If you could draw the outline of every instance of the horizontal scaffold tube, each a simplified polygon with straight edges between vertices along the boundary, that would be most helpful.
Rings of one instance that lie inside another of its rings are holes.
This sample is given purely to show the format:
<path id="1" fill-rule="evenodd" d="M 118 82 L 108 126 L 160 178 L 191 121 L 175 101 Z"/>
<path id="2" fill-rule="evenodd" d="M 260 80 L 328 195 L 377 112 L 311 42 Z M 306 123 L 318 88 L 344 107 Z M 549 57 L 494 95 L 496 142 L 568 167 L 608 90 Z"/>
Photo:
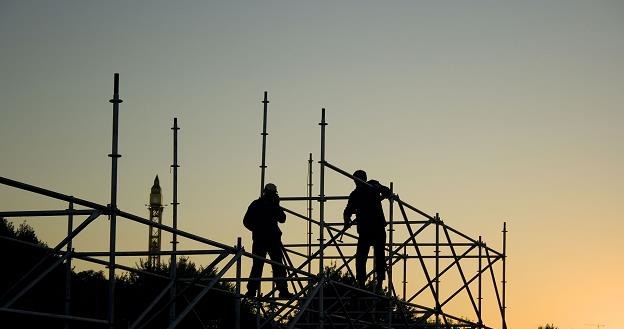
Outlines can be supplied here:
<path id="1" fill-rule="evenodd" d="M 116 251 L 115 254 L 117 256 L 141 256 L 158 255 L 162 256 L 173 255 L 202 255 L 219 254 L 223 252 L 222 250 L 179 250 L 177 251 L 161 251 L 157 252 L 145 251 Z M 76 255 L 81 255 L 95 257 L 107 257 L 111 254 L 109 252 L 93 251 L 84 251 L 82 252 L 75 252 Z"/>
<path id="2" fill-rule="evenodd" d="M 0 212 L 0 217 L 53 217 L 57 216 L 59 217 L 71 215 L 89 215 L 94 211 L 89 209 L 74 209 L 72 210 L 68 209 L 66 210 L 52 210 L 30 211 L 4 211 Z"/>
<path id="3" fill-rule="evenodd" d="M 280 201 L 318 201 L 322 198 L 318 197 L 296 196 L 295 196 L 291 196 L 293 197 L 279 197 Z M 349 196 L 325 196 L 322 200 L 348 200 Z"/>
<path id="4" fill-rule="evenodd" d="M 73 203 L 79 205 L 98 210 L 103 214 L 110 215 L 112 212 L 110 207 L 74 197 L 66 195 L 32 185 L 9 179 L 4 177 L 0 177 L 0 184 L 11 186 L 20 189 L 43 195 L 60 200 Z M 117 215 L 136 222 L 155 227 L 170 233 L 175 233 L 186 238 L 224 249 L 225 249 L 231 252 L 236 252 L 236 248 L 183 231 L 177 230 L 165 225 L 153 222 L 147 219 L 119 210 L 115 211 L 116 216 Z"/>
<path id="5" fill-rule="evenodd" d="M 0 307 L 0 312 L 12 313 L 17 314 L 28 316 L 34 316 L 50 318 L 73 321 L 84 322 L 99 324 L 108 324 L 108 321 L 104 320 L 84 317 L 63 315 L 52 313 L 39 312 L 26 310 L 16 309 L 10 308 Z"/>
<path id="6" fill-rule="evenodd" d="M 56 199 L 74 203 L 75 204 L 98 210 L 106 214 L 108 210 L 107 206 L 102 205 L 85 200 L 66 195 L 32 185 L 9 179 L 4 177 L 0 177 L 0 183 L 9 186 L 43 195 Z"/>
<path id="7" fill-rule="evenodd" d="M 446 246 L 465 247 L 473 246 L 476 244 L 470 243 L 451 243 L 453 244 L 445 243 L 441 243 L 438 245 L 442 247 Z M 309 244 L 300 244 L 294 243 L 292 244 L 284 244 L 284 247 L 296 248 L 307 247 Z M 338 245 L 348 247 L 353 247 L 357 246 L 357 243 L 353 242 L 350 243 L 344 242 Z M 419 246 L 428 247 L 435 247 L 435 243 L 419 243 L 418 242 Z M 405 245 L 401 243 L 394 243 L 391 245 L 388 243 L 386 243 L 386 246 L 391 247 L 400 246 L 401 248 Z M 321 245 L 318 243 L 313 243 L 309 246 L 317 247 Z"/>

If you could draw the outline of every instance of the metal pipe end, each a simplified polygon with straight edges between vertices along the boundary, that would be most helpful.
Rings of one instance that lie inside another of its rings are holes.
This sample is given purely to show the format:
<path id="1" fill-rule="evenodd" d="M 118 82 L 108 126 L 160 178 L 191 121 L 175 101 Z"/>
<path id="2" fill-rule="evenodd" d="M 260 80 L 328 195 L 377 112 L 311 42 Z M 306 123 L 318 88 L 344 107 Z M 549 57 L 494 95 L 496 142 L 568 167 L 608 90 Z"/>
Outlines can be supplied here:
<path id="1" fill-rule="evenodd" d="M 119 93 L 119 73 L 114 73 L 114 93 L 117 94 Z"/>

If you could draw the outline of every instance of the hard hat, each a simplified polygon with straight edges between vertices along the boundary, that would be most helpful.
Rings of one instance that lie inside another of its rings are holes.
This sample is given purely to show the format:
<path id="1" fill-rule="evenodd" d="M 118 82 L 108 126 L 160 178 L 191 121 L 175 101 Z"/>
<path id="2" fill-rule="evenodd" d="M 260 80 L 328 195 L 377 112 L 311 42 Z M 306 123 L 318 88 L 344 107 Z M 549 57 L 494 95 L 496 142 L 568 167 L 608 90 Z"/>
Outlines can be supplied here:
<path id="1" fill-rule="evenodd" d="M 367 180 L 367 175 L 365 171 L 363 170 L 356 170 L 353 174 L 353 176 L 362 180 L 365 181 Z"/>
<path id="2" fill-rule="evenodd" d="M 267 183 L 264 188 L 264 192 L 267 193 L 277 193 L 277 186 L 275 184 L 271 183 Z"/>

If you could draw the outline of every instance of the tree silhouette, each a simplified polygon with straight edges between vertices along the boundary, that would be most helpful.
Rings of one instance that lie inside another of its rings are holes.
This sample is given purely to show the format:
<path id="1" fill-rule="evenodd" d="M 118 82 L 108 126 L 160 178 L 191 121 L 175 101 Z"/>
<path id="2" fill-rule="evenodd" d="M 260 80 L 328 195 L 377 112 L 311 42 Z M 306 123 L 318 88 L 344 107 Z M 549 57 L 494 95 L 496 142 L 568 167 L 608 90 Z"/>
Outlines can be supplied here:
<path id="1" fill-rule="evenodd" d="M 364 325 L 368 328 L 385 328 L 390 319 L 396 326 L 406 325 L 412 328 L 429 328 L 435 326 L 412 307 L 401 305 L 395 297 L 386 289 L 372 293 L 376 284 L 373 280 L 367 282 L 362 290 L 356 290 L 350 287 L 357 286 L 355 278 L 349 274 L 337 270 L 336 265 L 325 267 L 325 276 L 330 282 L 323 287 L 324 312 L 326 316 L 324 321 L 332 328 L 351 328 L 351 324 Z M 315 323 L 319 322 L 318 294 L 308 308 L 301 314 L 299 322 Z M 292 318 L 293 320 L 299 313 L 295 312 Z M 310 295 L 306 294 L 302 297 L 306 298 Z M 381 298 L 374 294 L 384 296 Z"/>
<path id="2" fill-rule="evenodd" d="M 560 329 L 557 327 L 553 324 L 546 324 L 543 326 L 539 326 L 538 329 Z"/>
<path id="3" fill-rule="evenodd" d="M 29 281 L 60 258 L 56 255 L 51 255 L 43 248 L 45 244 L 39 240 L 32 228 L 25 223 L 20 224 L 16 230 L 13 224 L 4 218 L 0 218 L 0 248 L 3 252 L 3 268 L 0 272 L 0 302 L 6 302 L 27 285 Z M 117 322 L 115 327 L 124 328 L 134 321 L 167 285 L 170 269 L 168 264 L 162 264 L 157 267 L 148 267 L 146 262 L 142 260 L 135 266 L 139 273 L 124 273 L 117 277 L 115 310 Z M 237 300 L 232 284 L 218 283 L 201 300 L 187 317 L 179 324 L 177 328 L 234 328 L 234 305 Z M 77 272 L 71 271 L 71 315 L 91 318 L 106 319 L 108 298 L 108 282 L 103 272 L 90 270 Z M 65 267 L 57 265 L 52 271 L 13 304 L 13 308 L 50 313 L 63 314 L 65 295 Z M 177 263 L 177 270 L 179 281 L 177 289 L 181 293 L 176 300 L 178 313 L 186 307 L 209 281 L 215 276 L 218 269 L 198 267 L 186 257 L 180 257 Z M 1 312 L 1 328 L 63 328 L 64 324 L 63 320 Z M 163 328 L 169 324 L 168 292 L 163 299 L 155 305 L 155 312 L 146 318 L 143 328 Z M 241 328 L 252 328 L 256 320 L 251 305 L 244 301 L 241 306 Z M 102 326 L 81 322 L 72 326 L 81 328 L 101 328 Z M 34 265 L 44 259 L 45 260 L 34 274 L 26 276 Z"/>

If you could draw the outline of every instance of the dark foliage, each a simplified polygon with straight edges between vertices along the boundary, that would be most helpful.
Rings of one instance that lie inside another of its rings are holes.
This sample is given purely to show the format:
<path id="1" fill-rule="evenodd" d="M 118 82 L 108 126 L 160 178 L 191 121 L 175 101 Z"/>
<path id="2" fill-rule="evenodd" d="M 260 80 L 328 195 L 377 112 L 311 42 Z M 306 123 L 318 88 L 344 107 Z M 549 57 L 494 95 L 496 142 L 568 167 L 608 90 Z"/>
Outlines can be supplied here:
<path id="1" fill-rule="evenodd" d="M 44 271 L 57 263 L 48 274 L 13 304 L 12 308 L 45 313 L 64 314 L 66 273 L 65 264 L 59 261 L 60 256 L 51 254 L 41 247 L 46 247 L 38 238 L 31 227 L 23 223 L 16 229 L 13 224 L 0 217 L 0 246 L 4 265 L 0 275 L 0 302 L 4 304 Z M 158 267 L 148 267 L 146 263 L 141 262 L 135 266 L 139 272 L 117 276 L 115 309 L 116 319 L 116 327 L 126 328 L 144 311 L 167 286 L 170 269 L 168 265 L 162 265 Z M 178 328 L 232 328 L 234 323 L 235 296 L 233 285 L 217 283 L 200 301 L 178 326 Z M 108 296 L 108 281 L 103 272 L 90 270 L 77 273 L 71 270 L 71 298 L 70 315 L 75 316 L 106 320 Z M 199 268 L 187 258 L 182 257 L 178 260 L 177 269 L 178 277 L 182 282 L 178 284 L 177 310 L 178 314 L 194 299 L 216 274 L 217 268 Z M 0 312 L 2 328 L 64 328 L 64 320 L 43 317 Z M 168 291 L 164 298 L 155 305 L 154 310 L 146 319 L 144 328 L 166 328 L 169 322 Z M 257 322 L 249 304 L 243 302 L 241 306 L 241 327 L 246 328 L 251 327 Z M 73 321 L 72 328 L 102 328 L 102 325 Z M 30 274 L 31 268 L 38 263 L 41 264 Z"/>
<path id="2" fill-rule="evenodd" d="M 558 327 L 557 327 L 553 324 L 547 324 L 543 326 L 539 326 L 538 329 L 558 329 Z"/>
<path id="3" fill-rule="evenodd" d="M 387 290 L 379 291 L 374 291 L 374 282 L 370 281 L 361 290 L 353 289 L 357 285 L 354 277 L 346 273 L 337 271 L 336 266 L 325 268 L 325 275 L 329 282 L 323 286 L 323 296 L 325 315 L 325 323 L 335 328 L 351 328 L 350 323 L 354 324 L 365 325 L 369 328 L 383 328 L 390 318 L 394 324 L 407 324 L 411 327 L 418 328 L 425 328 L 429 325 L 426 320 L 419 318 L 424 314 L 419 314 L 412 308 L 399 305 Z M 317 294 L 314 300 L 301 316 L 299 323 L 317 323 L 319 319 L 318 305 L 319 299 Z M 379 298 L 375 294 L 384 296 L 386 298 Z"/>

